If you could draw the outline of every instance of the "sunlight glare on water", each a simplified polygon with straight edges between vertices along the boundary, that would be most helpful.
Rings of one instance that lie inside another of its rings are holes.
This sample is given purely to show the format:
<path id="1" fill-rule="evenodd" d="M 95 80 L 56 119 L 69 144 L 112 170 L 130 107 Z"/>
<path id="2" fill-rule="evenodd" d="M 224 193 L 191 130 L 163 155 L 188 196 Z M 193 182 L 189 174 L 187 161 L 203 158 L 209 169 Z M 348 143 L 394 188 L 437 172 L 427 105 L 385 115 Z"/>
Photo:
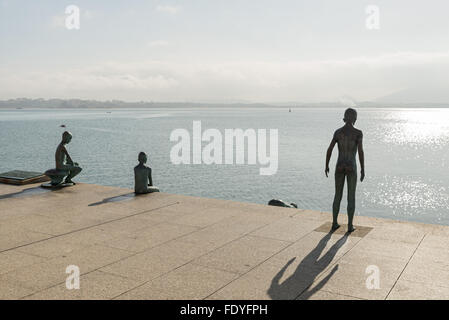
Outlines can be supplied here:
<path id="1" fill-rule="evenodd" d="M 406 144 L 415 147 L 427 147 L 440 149 L 449 142 L 449 110 L 441 109 L 436 110 L 434 109 L 429 110 L 423 109 L 416 110 L 412 109 L 398 111 L 389 113 L 386 119 L 392 121 L 390 125 L 386 128 L 386 132 L 384 136 L 386 143 L 392 143 L 401 145 Z"/>

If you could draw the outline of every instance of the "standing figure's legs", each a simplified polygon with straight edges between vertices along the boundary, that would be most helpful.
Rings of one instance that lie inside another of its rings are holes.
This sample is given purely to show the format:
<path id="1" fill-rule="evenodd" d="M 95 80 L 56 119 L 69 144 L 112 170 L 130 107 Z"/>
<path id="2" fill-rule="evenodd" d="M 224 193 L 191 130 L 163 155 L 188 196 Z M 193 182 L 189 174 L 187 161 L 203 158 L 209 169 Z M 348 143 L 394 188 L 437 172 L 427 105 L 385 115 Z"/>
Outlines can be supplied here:
<path id="1" fill-rule="evenodd" d="M 347 209 L 348 219 L 348 232 L 351 232 L 355 230 L 353 226 L 353 220 L 355 209 L 355 197 L 357 181 L 357 174 L 355 170 L 347 175 L 348 195 L 348 205 Z"/>
<path id="2" fill-rule="evenodd" d="M 340 205 L 342 197 L 344 185 L 345 175 L 345 173 L 335 171 L 335 194 L 333 204 L 333 220 L 332 229 L 337 229 L 339 226 L 337 222 L 338 214 L 340 209 Z"/>

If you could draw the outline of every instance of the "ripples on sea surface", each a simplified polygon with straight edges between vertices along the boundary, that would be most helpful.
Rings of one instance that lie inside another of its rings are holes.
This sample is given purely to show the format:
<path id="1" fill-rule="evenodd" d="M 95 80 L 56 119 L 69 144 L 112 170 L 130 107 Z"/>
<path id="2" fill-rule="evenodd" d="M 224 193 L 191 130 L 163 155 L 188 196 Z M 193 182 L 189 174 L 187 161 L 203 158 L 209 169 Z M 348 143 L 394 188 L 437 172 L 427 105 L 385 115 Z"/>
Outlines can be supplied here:
<path id="1" fill-rule="evenodd" d="M 241 108 L 237 109 L 205 109 L 83 110 L 0 110 L 0 171 L 18 169 L 43 171 L 54 166 L 54 152 L 64 128 L 59 128 L 62 123 L 75 135 L 68 148 L 70 155 L 85 169 L 77 179 L 82 182 L 133 188 L 133 172 L 138 152 L 145 151 L 149 156 L 149 164 L 153 169 L 153 182 L 165 192 L 260 203 L 266 203 L 273 198 L 279 198 L 289 202 L 296 202 L 300 208 L 327 211 L 331 211 L 334 190 L 333 171 L 337 154 L 336 148 L 331 161 L 331 175 L 327 180 L 324 175 L 325 152 L 335 129 L 343 125 L 342 116 L 344 109 L 294 109 L 289 113 L 288 108 L 270 109 Z M 448 161 L 449 157 L 449 109 L 359 109 L 359 119 L 355 126 L 363 130 L 366 161 L 366 181 L 358 184 L 356 213 L 362 215 L 449 225 Z M 203 131 L 208 128 L 217 128 L 224 134 L 225 128 L 252 128 L 279 129 L 279 168 L 277 174 L 270 176 L 259 176 L 259 165 L 173 165 L 170 161 L 170 149 L 176 143 L 169 140 L 171 131 L 177 128 L 184 128 L 192 132 L 192 120 L 201 120 Z M 345 198 L 342 202 L 342 212 L 346 212 Z"/>

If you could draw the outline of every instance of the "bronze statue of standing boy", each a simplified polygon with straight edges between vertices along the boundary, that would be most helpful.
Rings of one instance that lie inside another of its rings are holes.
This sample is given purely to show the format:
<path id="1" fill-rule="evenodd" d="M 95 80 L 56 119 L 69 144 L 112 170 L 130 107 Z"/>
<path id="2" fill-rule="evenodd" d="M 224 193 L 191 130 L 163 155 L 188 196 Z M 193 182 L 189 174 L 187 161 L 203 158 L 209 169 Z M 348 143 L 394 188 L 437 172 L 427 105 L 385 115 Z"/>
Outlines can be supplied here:
<path id="1" fill-rule="evenodd" d="M 339 153 L 336 166 L 335 175 L 335 194 L 333 204 L 333 219 L 332 230 L 339 228 L 337 221 L 345 180 L 347 180 L 348 198 L 348 205 L 347 209 L 348 219 L 348 232 L 354 231 L 353 220 L 355 209 L 355 197 L 357 181 L 357 169 L 356 154 L 359 153 L 359 158 L 361 169 L 360 181 L 362 182 L 365 176 L 363 143 L 362 145 L 363 135 L 361 130 L 355 128 L 354 125 L 357 119 L 357 111 L 349 107 L 345 112 L 343 121 L 346 122 L 344 126 L 336 130 L 327 151 L 325 169 L 326 178 L 329 172 L 329 163 L 335 144 L 338 144 L 338 149 Z"/>

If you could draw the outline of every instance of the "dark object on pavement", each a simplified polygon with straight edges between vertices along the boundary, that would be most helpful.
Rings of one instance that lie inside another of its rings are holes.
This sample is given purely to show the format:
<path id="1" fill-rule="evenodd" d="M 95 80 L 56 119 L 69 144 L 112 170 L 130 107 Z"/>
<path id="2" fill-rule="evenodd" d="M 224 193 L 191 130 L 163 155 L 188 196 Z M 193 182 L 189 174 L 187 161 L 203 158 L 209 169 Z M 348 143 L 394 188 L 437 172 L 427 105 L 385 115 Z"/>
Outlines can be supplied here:
<path id="1" fill-rule="evenodd" d="M 281 200 L 277 199 L 273 199 L 268 202 L 268 205 L 275 206 L 284 207 L 293 208 L 297 208 L 297 205 L 294 203 L 292 203 L 288 204 Z"/>

